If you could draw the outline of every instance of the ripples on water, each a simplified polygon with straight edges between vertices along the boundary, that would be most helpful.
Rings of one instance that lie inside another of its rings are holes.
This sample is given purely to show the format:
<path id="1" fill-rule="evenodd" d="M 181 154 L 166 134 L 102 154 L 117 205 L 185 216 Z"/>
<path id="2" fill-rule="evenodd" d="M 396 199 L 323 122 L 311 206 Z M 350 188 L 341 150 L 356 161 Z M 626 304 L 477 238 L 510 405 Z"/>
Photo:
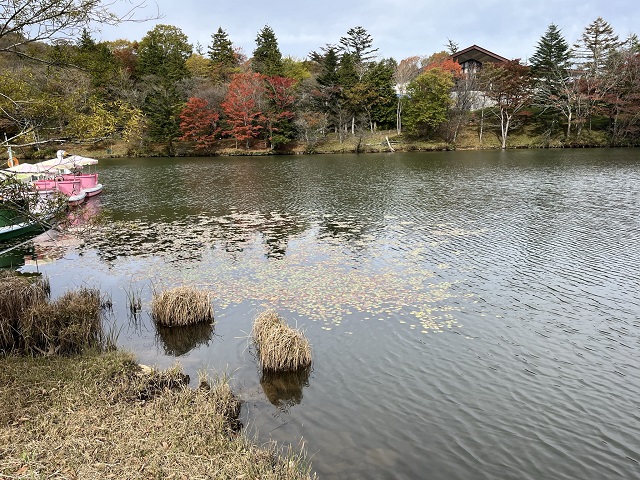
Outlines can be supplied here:
<path id="1" fill-rule="evenodd" d="M 640 313 L 638 259 L 640 162 L 634 149 L 560 152 L 538 151 L 237 159 L 155 159 L 102 162 L 100 174 L 107 188 L 98 204 L 107 224 L 78 227 L 81 243 L 69 246 L 63 258 L 46 265 L 25 265 L 24 271 L 40 270 L 51 276 L 54 290 L 92 281 L 113 294 L 115 304 L 126 305 L 126 288 L 138 289 L 148 305 L 152 285 L 194 284 L 215 291 L 216 328 L 180 336 L 154 329 L 146 313 L 129 323 L 124 306 L 113 320 L 122 324 L 121 341 L 146 361 L 168 366 L 176 355 L 190 373 L 202 367 L 233 374 L 235 386 L 245 400 L 244 417 L 261 438 L 296 444 L 302 437 L 315 468 L 324 478 L 537 479 L 640 478 L 640 416 L 637 411 Z M 295 376 L 268 378 L 258 373 L 247 337 L 254 314 L 265 305 L 275 305 L 290 322 L 303 326 L 314 347 L 314 370 Z"/>

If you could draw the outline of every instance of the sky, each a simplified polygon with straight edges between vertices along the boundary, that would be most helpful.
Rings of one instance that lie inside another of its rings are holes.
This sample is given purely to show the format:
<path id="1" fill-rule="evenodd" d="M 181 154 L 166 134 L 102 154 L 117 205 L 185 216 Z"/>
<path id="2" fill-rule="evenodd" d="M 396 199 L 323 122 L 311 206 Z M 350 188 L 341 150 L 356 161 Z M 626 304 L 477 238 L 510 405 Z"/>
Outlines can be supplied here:
<path id="1" fill-rule="evenodd" d="M 579 39 L 584 29 L 598 17 L 608 21 L 622 40 L 632 33 L 640 34 L 640 11 L 635 0 L 368 0 L 325 0 L 310 2 L 303 0 L 244 0 L 239 3 L 223 0 L 146 0 L 146 6 L 138 10 L 137 17 L 152 17 L 160 13 L 161 19 L 144 22 L 126 22 L 116 27 L 103 27 L 92 34 L 96 40 L 139 40 L 158 23 L 179 27 L 194 46 L 199 43 L 206 54 L 212 35 L 221 26 L 234 44 L 250 57 L 255 47 L 255 37 L 266 24 L 274 30 L 282 55 L 302 59 L 328 44 L 337 44 L 351 27 L 362 26 L 370 34 L 380 59 L 392 57 L 398 61 L 414 55 L 425 56 L 447 49 L 449 39 L 463 49 L 474 44 L 510 59 L 519 58 L 524 62 L 534 53 L 538 42 L 551 23 L 557 24 L 570 46 Z M 120 0 L 116 10 L 131 6 L 137 0 Z"/>

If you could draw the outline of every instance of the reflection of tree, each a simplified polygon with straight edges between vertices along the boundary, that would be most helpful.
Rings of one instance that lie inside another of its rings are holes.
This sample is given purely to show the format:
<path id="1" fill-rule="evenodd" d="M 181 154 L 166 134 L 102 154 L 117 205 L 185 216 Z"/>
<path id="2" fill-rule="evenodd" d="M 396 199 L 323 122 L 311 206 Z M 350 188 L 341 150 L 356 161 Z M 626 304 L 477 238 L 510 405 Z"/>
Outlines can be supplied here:
<path id="1" fill-rule="evenodd" d="M 207 323 L 194 324 L 196 325 L 176 327 L 168 327 L 156 325 L 156 338 L 161 341 L 166 355 L 180 356 L 203 344 L 208 345 L 214 330 L 214 325 Z"/>
<path id="2" fill-rule="evenodd" d="M 302 402 L 303 394 L 303 388 L 309 386 L 309 376 L 312 369 L 309 368 L 294 371 L 282 372 L 262 372 L 260 380 L 261 385 L 266 396 L 271 403 L 282 411 L 287 411 L 294 406 Z"/>
<path id="3" fill-rule="evenodd" d="M 296 218 L 288 217 L 283 217 L 279 216 L 272 217 L 270 222 L 265 227 L 260 229 L 263 236 L 263 241 L 266 251 L 266 257 L 272 259 L 280 259 L 285 256 L 290 237 L 305 230 L 304 225 L 300 225 Z"/>
<path id="4" fill-rule="evenodd" d="M 368 244 L 364 239 L 365 236 L 370 234 L 369 229 L 373 230 L 373 222 L 358 215 L 347 216 L 323 218 L 319 226 L 319 238 L 326 239 L 332 243 L 336 243 L 344 247 L 348 247 L 351 252 L 356 255 L 362 255 Z"/>
<path id="5" fill-rule="evenodd" d="M 178 261 L 199 261 L 205 248 L 219 246 L 224 251 L 232 255 L 242 252 L 262 237 L 268 258 L 284 258 L 290 237 L 304 232 L 309 224 L 297 216 L 281 215 L 276 213 L 266 214 L 258 212 L 242 213 L 234 212 L 220 217 L 192 216 L 172 223 L 125 222 L 115 222 L 103 225 L 99 229 L 82 232 L 87 244 L 97 248 L 100 256 L 108 260 L 123 256 L 137 256 L 164 255 Z"/>

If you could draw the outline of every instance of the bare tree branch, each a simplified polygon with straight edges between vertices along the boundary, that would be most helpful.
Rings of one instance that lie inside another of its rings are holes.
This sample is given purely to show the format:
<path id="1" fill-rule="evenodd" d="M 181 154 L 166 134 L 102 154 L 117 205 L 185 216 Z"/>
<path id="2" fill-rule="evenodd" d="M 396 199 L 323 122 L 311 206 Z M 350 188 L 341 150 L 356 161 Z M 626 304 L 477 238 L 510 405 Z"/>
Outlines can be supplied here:
<path id="1" fill-rule="evenodd" d="M 141 18 L 136 17 L 137 13 L 146 6 L 146 0 L 134 2 L 130 0 L 0 0 L 0 52 L 9 52 L 24 56 L 29 56 L 21 49 L 29 44 L 36 42 L 45 42 L 64 39 L 72 39 L 83 29 L 95 30 L 100 25 L 115 25 L 125 22 L 142 22 L 154 19 L 160 18 L 160 14 Z M 114 8 L 123 3 L 132 5 L 123 14 L 114 13 Z"/>

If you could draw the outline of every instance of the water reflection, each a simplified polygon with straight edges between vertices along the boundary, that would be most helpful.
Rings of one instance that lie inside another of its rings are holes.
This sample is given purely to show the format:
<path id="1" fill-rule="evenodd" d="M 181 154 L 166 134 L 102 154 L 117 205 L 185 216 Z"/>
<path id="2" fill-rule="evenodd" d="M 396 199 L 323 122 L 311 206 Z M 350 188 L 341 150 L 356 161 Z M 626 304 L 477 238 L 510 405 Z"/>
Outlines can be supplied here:
<path id="1" fill-rule="evenodd" d="M 87 232 L 84 253 L 44 267 L 54 286 L 88 278 L 108 287 L 156 282 L 203 287 L 214 292 L 217 315 L 215 346 L 209 333 L 175 342 L 138 319 L 138 330 L 120 339 L 149 362 L 170 365 L 174 356 L 191 352 L 184 360 L 186 369 L 208 368 L 231 371 L 239 391 L 263 395 L 280 410 L 264 416 L 259 402 L 245 404 L 247 418 L 263 435 L 289 444 L 304 436 L 315 468 L 325 478 L 536 479 L 637 478 L 640 451 L 637 443 L 639 370 L 640 206 L 637 194 L 640 172 L 636 149 L 616 151 L 518 151 L 243 159 L 135 159 L 101 162 L 106 187 L 101 203 L 109 224 Z M 247 336 L 256 310 L 265 304 L 286 312 L 302 324 L 315 349 L 313 386 L 308 373 L 259 376 L 247 349 Z"/>
<path id="2" fill-rule="evenodd" d="M 164 350 L 165 354 L 177 357 L 184 355 L 194 349 L 204 345 L 208 346 L 212 338 L 214 330 L 214 324 L 203 323 L 186 326 L 170 327 L 156 325 L 156 336 L 157 342 L 161 344 Z"/>
<path id="3" fill-rule="evenodd" d="M 258 238 L 262 239 L 266 258 L 279 259 L 285 256 L 290 237 L 304 231 L 308 227 L 304 220 L 295 216 L 281 213 L 239 212 L 235 211 L 215 218 L 204 214 L 177 219 L 171 222 L 127 221 L 115 222 L 77 233 L 82 236 L 85 241 L 98 250 L 99 255 L 106 260 L 111 261 L 124 256 L 145 256 L 162 255 L 177 261 L 200 261 L 205 250 L 218 249 L 230 254 L 230 258 L 235 258 L 246 249 L 251 247 Z"/>
<path id="4" fill-rule="evenodd" d="M 300 404 L 303 398 L 303 388 L 309 386 L 309 377 L 311 372 L 311 368 L 306 368 L 293 371 L 281 372 L 268 372 L 262 371 L 260 379 L 260 383 L 265 395 L 270 402 L 272 404 L 282 411 L 287 412 L 294 406 Z"/>

